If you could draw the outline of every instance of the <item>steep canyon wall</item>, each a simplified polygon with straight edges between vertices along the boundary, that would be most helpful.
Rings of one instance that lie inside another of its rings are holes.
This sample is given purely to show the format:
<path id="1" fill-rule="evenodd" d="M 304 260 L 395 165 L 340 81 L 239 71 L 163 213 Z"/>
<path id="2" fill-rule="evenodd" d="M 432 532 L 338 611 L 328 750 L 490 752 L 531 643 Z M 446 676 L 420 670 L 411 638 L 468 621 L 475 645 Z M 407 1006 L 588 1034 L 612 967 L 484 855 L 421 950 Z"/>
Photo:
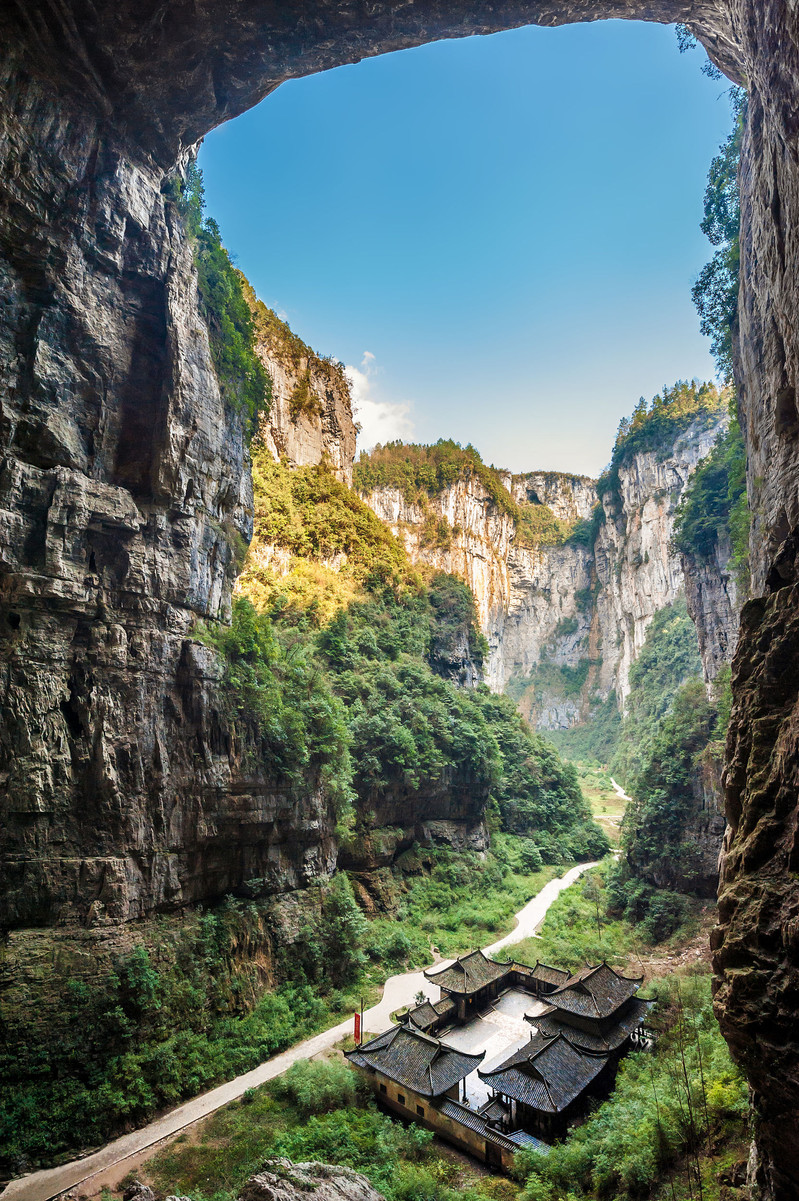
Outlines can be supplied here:
<path id="1" fill-rule="evenodd" d="M 587 713 L 590 699 L 603 700 L 614 692 L 621 709 L 629 689 L 629 668 L 638 655 L 654 612 L 674 602 L 686 586 L 680 559 L 671 546 L 674 515 L 686 483 L 727 422 L 725 417 L 697 420 L 667 448 L 636 453 L 620 462 L 617 486 L 598 493 L 595 481 L 559 473 L 499 474 L 506 489 L 517 504 L 544 505 L 567 524 L 595 522 L 589 537 L 568 539 L 564 544 L 531 546 L 511 513 L 499 506 L 476 474 L 459 480 L 438 495 L 409 501 L 397 487 L 381 487 L 363 495 L 372 509 L 401 537 L 412 560 L 461 576 L 475 594 L 481 626 L 491 648 L 484 675 L 491 689 L 511 692 L 528 718 L 542 729 L 568 728 Z M 601 521 L 594 518 L 596 505 L 601 506 Z"/>

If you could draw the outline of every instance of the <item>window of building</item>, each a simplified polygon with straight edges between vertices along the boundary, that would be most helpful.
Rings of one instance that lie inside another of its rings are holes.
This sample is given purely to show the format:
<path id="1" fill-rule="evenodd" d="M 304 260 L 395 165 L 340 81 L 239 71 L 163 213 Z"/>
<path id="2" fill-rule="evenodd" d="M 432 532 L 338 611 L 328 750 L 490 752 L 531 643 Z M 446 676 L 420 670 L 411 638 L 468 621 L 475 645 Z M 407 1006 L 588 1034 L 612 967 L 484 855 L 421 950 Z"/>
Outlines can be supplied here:
<path id="1" fill-rule="evenodd" d="M 416 1109 L 417 1116 L 424 1117 L 424 1112 L 425 1112 L 423 1107 L 417 1104 Z"/>
<path id="2" fill-rule="evenodd" d="M 379 1086 L 379 1089 L 380 1093 L 385 1094 L 387 1093 L 387 1089 L 386 1085 L 381 1083 Z"/>
<path id="3" fill-rule="evenodd" d="M 398 1093 L 398 1097 L 397 1098 L 399 1103 L 403 1105 L 406 1103 L 404 1094 Z"/>

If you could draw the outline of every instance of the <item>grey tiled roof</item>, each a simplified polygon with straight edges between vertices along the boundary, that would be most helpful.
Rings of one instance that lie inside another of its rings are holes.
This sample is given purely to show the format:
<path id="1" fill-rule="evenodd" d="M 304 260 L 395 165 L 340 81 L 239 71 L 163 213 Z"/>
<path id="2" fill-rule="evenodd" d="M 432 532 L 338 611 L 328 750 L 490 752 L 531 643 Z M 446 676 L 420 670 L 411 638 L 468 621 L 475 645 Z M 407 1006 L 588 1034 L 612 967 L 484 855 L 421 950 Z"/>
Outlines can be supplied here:
<path id="1" fill-rule="evenodd" d="M 441 1113 L 481 1135 L 489 1141 L 493 1141 L 509 1150 L 514 1150 L 518 1149 L 511 1136 L 503 1133 L 492 1128 L 484 1116 L 469 1108 L 461 1105 L 447 1098 L 437 1107 Z"/>
<path id="2" fill-rule="evenodd" d="M 531 1135 L 524 1131 L 517 1131 L 507 1135 L 510 1140 L 519 1147 L 532 1149 L 541 1154 L 547 1154 L 550 1149 L 549 1145 Z"/>
<path id="3" fill-rule="evenodd" d="M 481 1107 L 479 1113 L 490 1122 L 506 1120 L 509 1114 L 509 1109 L 507 1105 L 502 1103 L 496 1096 Z"/>
<path id="4" fill-rule="evenodd" d="M 497 1068 L 489 1072 L 478 1072 L 482 1079 L 500 1093 L 545 1113 L 557 1114 L 566 1109 L 600 1073 L 607 1062 L 607 1055 L 583 1050 L 575 1046 L 561 1034 L 548 1038 L 538 1034 Z"/>
<path id="5" fill-rule="evenodd" d="M 371 1069 L 423 1096 L 438 1097 L 474 1070 L 484 1057 L 484 1053 L 468 1054 L 457 1050 L 417 1029 L 404 1026 L 396 1026 L 344 1055 L 359 1068 Z"/>
<path id="6" fill-rule="evenodd" d="M 476 992 L 490 983 L 510 973 L 513 967 L 511 963 L 500 964 L 488 959 L 479 949 L 459 958 L 447 967 L 434 972 L 424 972 L 426 978 L 446 991 L 463 995 L 468 995 Z"/>
<path id="7" fill-rule="evenodd" d="M 569 972 L 537 961 L 534 967 L 517 961 L 511 961 L 511 966 L 514 972 L 525 977 L 555 986 L 560 986 L 566 983 L 570 976 Z"/>
<path id="8" fill-rule="evenodd" d="M 434 1007 L 429 1001 L 425 1001 L 409 1010 L 405 1017 L 401 1019 L 404 1022 L 409 1022 L 421 1030 L 426 1031 L 439 1020 L 439 1016 Z"/>
<path id="9" fill-rule="evenodd" d="M 577 1016 L 599 1019 L 609 1018 L 638 991 L 643 978 L 631 979 L 622 976 L 605 963 L 592 967 L 587 967 L 571 977 L 561 986 L 548 995 L 548 1000 L 560 1009 Z"/>
<path id="10" fill-rule="evenodd" d="M 591 1051 L 615 1051 L 643 1021 L 651 1002 L 636 998 L 631 1003 L 621 1018 L 598 1029 L 596 1033 L 587 1033 L 558 1018 L 557 1011 L 552 1006 L 546 1014 L 530 1019 L 543 1037 L 553 1037 L 561 1034 L 576 1046 Z"/>
<path id="11" fill-rule="evenodd" d="M 448 996 L 433 1004 L 428 1001 L 422 1003 L 409 1010 L 400 1022 L 412 1025 L 425 1032 L 429 1031 L 433 1026 L 449 1017 L 456 1009 L 455 1004 Z"/>
<path id="12" fill-rule="evenodd" d="M 569 978 L 569 972 L 537 961 L 532 973 L 534 978 L 556 986 L 560 986 L 566 983 Z"/>

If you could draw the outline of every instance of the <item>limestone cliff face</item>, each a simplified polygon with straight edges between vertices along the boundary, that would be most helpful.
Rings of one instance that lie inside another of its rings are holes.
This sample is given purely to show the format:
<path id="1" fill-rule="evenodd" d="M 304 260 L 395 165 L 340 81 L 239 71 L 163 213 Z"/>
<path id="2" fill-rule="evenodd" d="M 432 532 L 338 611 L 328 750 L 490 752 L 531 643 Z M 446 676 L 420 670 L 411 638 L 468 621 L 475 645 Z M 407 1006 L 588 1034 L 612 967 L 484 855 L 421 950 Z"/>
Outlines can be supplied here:
<path id="1" fill-rule="evenodd" d="M 433 788 L 418 790 L 410 788 L 386 788 L 358 804 L 358 825 L 356 831 L 340 848 L 338 866 L 357 873 L 369 873 L 393 863 L 401 853 L 417 843 L 423 846 L 448 846 L 460 851 L 486 851 L 490 840 L 485 818 L 489 789 L 470 780 L 444 778 Z"/>
<path id="2" fill-rule="evenodd" d="M 614 688 L 621 706 L 629 691 L 629 670 L 643 645 L 647 628 L 656 611 L 674 602 L 686 586 L 681 560 L 671 547 L 674 514 L 683 490 L 693 470 L 708 453 L 727 421 L 723 419 L 710 425 L 698 421 L 681 434 L 665 457 L 654 451 L 640 452 L 620 464 L 618 490 L 603 493 L 601 500 L 606 519 L 600 527 L 594 550 L 598 588 L 596 602 L 599 657 L 598 687 L 603 696 Z"/>
<path id="3" fill-rule="evenodd" d="M 503 685 L 501 659 L 498 652 L 510 588 L 508 562 L 514 530 L 513 520 L 497 507 L 479 480 L 473 477 L 467 480 L 460 480 L 440 496 L 432 499 L 428 509 L 407 501 L 401 492 L 394 488 L 379 489 L 364 497 L 372 509 L 402 540 L 412 560 L 458 576 L 468 583 L 474 595 L 481 627 L 489 642 L 490 654 L 485 670 L 485 681 L 499 690 Z M 440 530 L 437 524 L 440 520 L 444 523 Z"/>
<path id="4" fill-rule="evenodd" d="M 731 663 L 738 640 L 740 612 L 744 597 L 732 563 L 732 549 L 727 537 L 723 536 L 716 542 L 712 556 L 704 558 L 692 555 L 681 554 L 688 610 L 697 630 L 705 677 L 711 683 L 722 668 Z"/>
<path id="5" fill-rule="evenodd" d="M 341 481 L 351 484 L 357 432 L 353 416 L 350 389 L 343 367 L 338 363 L 317 354 L 294 334 L 285 323 L 258 301 L 248 287 L 256 332 L 256 350 L 272 381 L 272 402 L 268 413 L 261 424 L 261 434 L 268 449 L 275 459 L 284 461 L 291 467 L 315 465 L 325 461 Z"/>
<path id="6" fill-rule="evenodd" d="M 531 472 L 526 474 L 509 476 L 508 489 L 515 501 L 547 505 L 558 519 L 568 523 L 590 519 L 598 499 L 594 480 L 584 476 L 570 475 L 559 472 Z"/>
<path id="7" fill-rule="evenodd" d="M 6 99 L 2 130 L 9 171 L 0 220 L 5 255 L 0 262 L 4 303 L 0 317 L 0 441 L 0 661 L 3 719 L 0 735 L 0 854 L 3 866 L 0 924 L 8 926 L 66 921 L 124 921 L 221 894 L 257 875 L 275 889 L 297 886 L 331 869 L 334 857 L 325 799 L 311 781 L 304 797 L 288 797 L 275 780 L 251 776 L 224 720 L 212 655 L 192 638 L 197 618 L 226 618 L 236 566 L 231 545 L 251 536 L 252 502 L 243 429 L 221 399 L 198 302 L 193 260 L 175 205 L 161 192 L 162 172 L 130 155 L 97 116 L 63 103 L 55 109 L 42 85 L 23 75 Z"/>
<path id="8" fill-rule="evenodd" d="M 461 480 L 423 504 L 408 502 L 396 488 L 379 488 L 365 497 L 372 508 L 403 540 L 412 559 L 463 577 L 474 591 L 482 628 L 490 647 L 485 680 L 496 691 L 510 690 L 526 716 L 542 728 L 566 728 L 578 721 L 590 697 L 604 698 L 614 691 L 621 706 L 629 690 L 629 670 L 643 644 L 648 624 L 657 611 L 676 600 L 685 586 L 682 565 L 670 546 L 675 509 L 690 474 L 710 449 L 725 421 L 697 421 L 682 433 L 668 453 L 639 452 L 620 464 L 618 490 L 598 496 L 595 481 L 556 473 L 503 474 L 503 481 L 515 501 L 546 505 L 563 521 L 589 520 L 600 500 L 604 515 L 591 546 L 573 540 L 559 546 L 528 547 L 512 516 L 499 507 L 476 476 Z"/>

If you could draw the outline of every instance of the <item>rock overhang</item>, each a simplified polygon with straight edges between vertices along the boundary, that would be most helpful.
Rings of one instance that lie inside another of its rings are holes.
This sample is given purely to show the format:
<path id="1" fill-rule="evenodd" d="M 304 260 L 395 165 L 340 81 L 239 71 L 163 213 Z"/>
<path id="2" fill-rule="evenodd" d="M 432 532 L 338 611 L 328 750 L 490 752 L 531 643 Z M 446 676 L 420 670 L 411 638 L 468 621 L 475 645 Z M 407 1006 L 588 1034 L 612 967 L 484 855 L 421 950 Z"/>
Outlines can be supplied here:
<path id="1" fill-rule="evenodd" d="M 210 130 L 259 103 L 282 82 L 380 54 L 444 39 L 487 34 L 528 25 L 552 26 L 605 19 L 636 19 L 664 23 L 687 22 L 706 46 L 713 60 L 733 78 L 739 78 L 744 67 L 731 14 L 734 0 L 511 0 L 499 6 L 480 0 L 439 0 L 424 4 L 352 4 L 342 0 L 282 3 L 271 0 L 241 0 L 231 8 L 229 0 L 123 0 L 111 5 L 97 5 L 90 0 L 9 0 L 0 16 L 0 27 L 22 50 L 26 69 L 74 95 L 162 169 L 168 169 Z"/>

